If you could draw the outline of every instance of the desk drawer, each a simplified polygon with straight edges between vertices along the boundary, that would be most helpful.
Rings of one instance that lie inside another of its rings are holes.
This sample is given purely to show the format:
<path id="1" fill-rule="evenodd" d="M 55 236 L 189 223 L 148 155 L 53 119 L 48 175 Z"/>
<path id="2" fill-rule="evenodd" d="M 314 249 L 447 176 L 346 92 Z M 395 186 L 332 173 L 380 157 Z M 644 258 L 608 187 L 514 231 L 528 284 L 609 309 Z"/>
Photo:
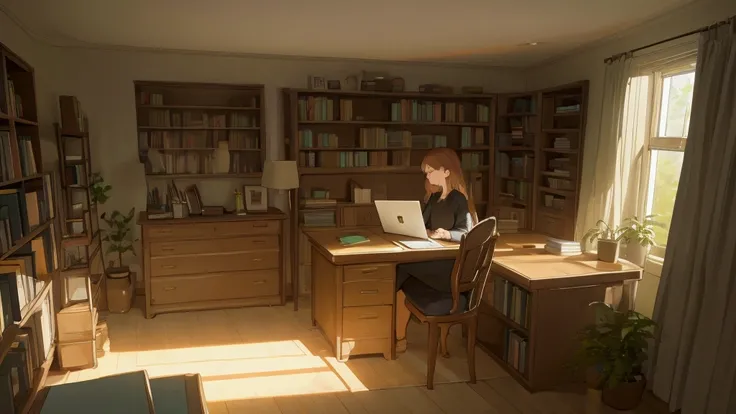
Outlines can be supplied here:
<path id="1" fill-rule="evenodd" d="M 239 252 L 216 254 L 204 254 L 181 257 L 158 257 L 150 259 L 151 277 L 161 276 L 195 274 L 247 270 L 279 269 L 279 251 L 257 251 L 255 252 Z"/>
<path id="2" fill-rule="evenodd" d="M 372 338 L 390 338 L 392 326 L 392 306 L 374 306 L 348 307 L 343 309 L 343 340 L 369 339 Z"/>
<path id="3" fill-rule="evenodd" d="M 223 237 L 245 235 L 278 235 L 280 230 L 280 221 L 273 220 L 265 221 L 254 221 L 226 222 L 214 223 L 214 234 L 218 237 Z"/>
<path id="4" fill-rule="evenodd" d="M 224 300 L 279 295 L 279 270 L 268 270 L 266 271 L 253 271 L 231 272 L 216 274 L 181 276 L 176 276 L 151 279 L 151 304 L 158 305 L 204 301 Z"/>
<path id="5" fill-rule="evenodd" d="M 152 257 L 198 254 L 217 253 L 223 253 L 241 251 L 266 250 L 279 250 L 279 236 L 257 236 L 255 237 L 240 237 L 220 239 L 202 240 L 182 241 L 152 242 L 150 245 L 150 253 Z"/>
<path id="6" fill-rule="evenodd" d="M 343 305 L 347 307 L 352 306 L 387 305 L 392 305 L 395 296 L 394 285 L 394 281 L 390 279 L 383 279 L 381 280 L 365 280 L 349 282 L 343 284 Z"/>
<path id="7" fill-rule="evenodd" d="M 368 264 L 364 265 L 344 266 L 344 281 L 347 282 L 363 280 L 393 279 L 395 276 L 395 266 L 392 264 Z"/>

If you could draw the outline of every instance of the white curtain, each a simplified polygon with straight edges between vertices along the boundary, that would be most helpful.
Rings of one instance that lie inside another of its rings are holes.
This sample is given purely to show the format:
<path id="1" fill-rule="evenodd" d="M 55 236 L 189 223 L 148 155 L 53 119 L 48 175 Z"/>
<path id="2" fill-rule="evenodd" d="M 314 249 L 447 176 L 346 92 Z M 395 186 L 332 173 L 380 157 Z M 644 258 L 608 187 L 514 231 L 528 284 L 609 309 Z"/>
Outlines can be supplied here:
<path id="1" fill-rule="evenodd" d="M 605 75 L 600 130 L 596 140 L 588 138 L 585 143 L 588 148 L 585 154 L 581 186 L 581 201 L 576 224 L 576 230 L 578 239 L 600 219 L 612 226 L 619 224 L 624 218 L 634 215 L 638 204 L 640 171 L 643 152 L 644 130 L 646 123 L 646 79 L 634 77 L 633 57 L 626 55 L 607 63 Z"/>
<path id="2" fill-rule="evenodd" d="M 669 237 L 666 257 L 655 306 L 654 317 L 661 327 L 650 358 L 652 369 L 649 376 L 654 394 L 669 403 L 671 410 L 681 409 L 683 414 L 736 414 L 736 23 L 731 23 L 702 33 L 699 42 L 691 121 Z"/>

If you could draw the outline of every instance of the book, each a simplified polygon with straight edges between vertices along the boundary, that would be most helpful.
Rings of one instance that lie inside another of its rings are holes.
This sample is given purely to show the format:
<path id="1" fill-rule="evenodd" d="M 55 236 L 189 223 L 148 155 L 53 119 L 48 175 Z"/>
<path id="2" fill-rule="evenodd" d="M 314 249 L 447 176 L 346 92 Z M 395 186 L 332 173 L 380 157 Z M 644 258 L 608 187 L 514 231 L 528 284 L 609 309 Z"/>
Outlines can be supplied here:
<path id="1" fill-rule="evenodd" d="M 365 243 L 371 241 L 368 238 L 360 235 L 346 235 L 348 236 L 343 236 L 339 238 L 340 242 L 343 246 L 349 246 L 357 244 Z"/>

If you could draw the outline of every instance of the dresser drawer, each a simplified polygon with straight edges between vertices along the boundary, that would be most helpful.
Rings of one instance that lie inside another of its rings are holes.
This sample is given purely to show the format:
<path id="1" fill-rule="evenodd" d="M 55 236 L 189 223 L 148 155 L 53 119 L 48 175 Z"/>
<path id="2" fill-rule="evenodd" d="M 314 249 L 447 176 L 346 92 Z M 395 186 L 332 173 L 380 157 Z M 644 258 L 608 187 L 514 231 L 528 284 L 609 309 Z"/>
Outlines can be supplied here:
<path id="1" fill-rule="evenodd" d="M 251 221 L 227 222 L 214 223 L 214 235 L 218 237 L 222 237 L 246 235 L 278 235 L 280 232 L 280 228 L 281 222 L 276 220 L 262 221 Z"/>
<path id="2" fill-rule="evenodd" d="M 145 237 L 152 240 L 169 239 L 187 239 L 208 238 L 214 236 L 214 223 L 190 223 L 185 225 L 172 225 L 150 226 L 145 226 Z"/>
<path id="3" fill-rule="evenodd" d="M 363 280 L 390 279 L 395 278 L 395 266 L 392 264 L 368 264 L 364 265 L 344 266 L 344 282 Z"/>
<path id="4" fill-rule="evenodd" d="M 347 307 L 352 306 L 387 305 L 392 305 L 395 297 L 394 285 L 394 281 L 390 279 L 383 279 L 379 280 L 362 280 L 343 283 L 343 305 Z"/>
<path id="5" fill-rule="evenodd" d="M 150 253 L 152 257 L 214 253 L 223 253 L 241 251 L 268 250 L 279 250 L 279 236 L 255 236 L 253 237 L 240 237 L 206 240 L 178 241 L 154 242 L 150 243 Z"/>
<path id="6" fill-rule="evenodd" d="M 390 338 L 392 326 L 392 306 L 374 306 L 348 307 L 343 309 L 343 341 L 350 340 L 377 338 Z"/>
<path id="7" fill-rule="evenodd" d="M 216 274 L 181 276 L 175 276 L 151 279 L 151 304 L 156 305 L 161 305 L 202 301 L 210 301 L 249 298 L 265 296 L 274 296 L 279 294 L 279 270 L 268 270 L 266 271 L 253 271 L 231 272 Z"/>
<path id="8" fill-rule="evenodd" d="M 255 251 L 253 252 L 241 252 L 193 255 L 182 257 L 158 257 L 150 259 L 150 273 L 152 277 L 161 276 L 195 274 L 247 270 L 280 269 L 280 251 Z"/>

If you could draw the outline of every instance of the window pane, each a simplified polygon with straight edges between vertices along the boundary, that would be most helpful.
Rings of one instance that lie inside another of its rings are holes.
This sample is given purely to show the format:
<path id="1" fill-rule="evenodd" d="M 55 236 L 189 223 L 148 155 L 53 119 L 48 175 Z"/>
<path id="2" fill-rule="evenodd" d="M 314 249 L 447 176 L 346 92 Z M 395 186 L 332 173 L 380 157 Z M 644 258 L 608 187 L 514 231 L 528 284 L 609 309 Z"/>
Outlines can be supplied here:
<path id="1" fill-rule="evenodd" d="M 650 171 L 648 187 L 647 204 L 646 211 L 647 215 L 654 214 L 658 216 L 654 219 L 664 224 L 665 229 L 655 228 L 656 240 L 657 245 L 666 245 L 670 225 L 684 156 L 684 152 L 678 151 L 652 150 L 650 160 Z"/>
<path id="2" fill-rule="evenodd" d="M 687 137 L 689 126 L 695 74 L 694 70 L 673 75 L 663 77 L 663 81 L 658 135 L 661 137 Z"/>

